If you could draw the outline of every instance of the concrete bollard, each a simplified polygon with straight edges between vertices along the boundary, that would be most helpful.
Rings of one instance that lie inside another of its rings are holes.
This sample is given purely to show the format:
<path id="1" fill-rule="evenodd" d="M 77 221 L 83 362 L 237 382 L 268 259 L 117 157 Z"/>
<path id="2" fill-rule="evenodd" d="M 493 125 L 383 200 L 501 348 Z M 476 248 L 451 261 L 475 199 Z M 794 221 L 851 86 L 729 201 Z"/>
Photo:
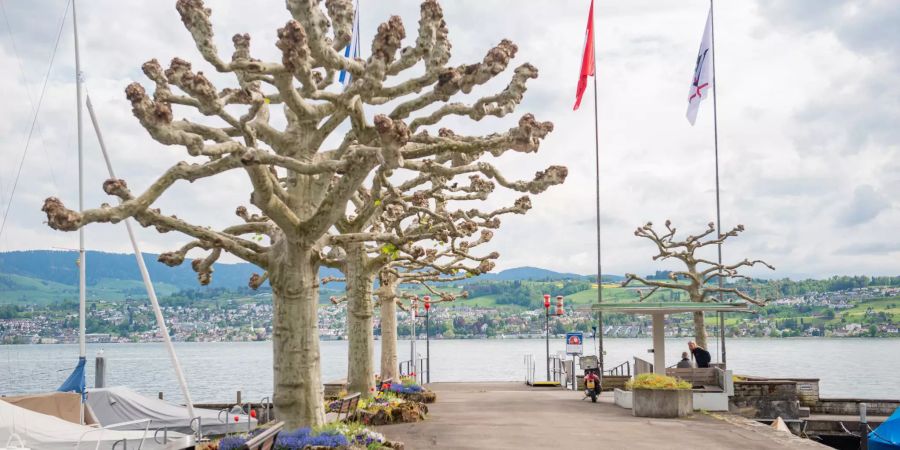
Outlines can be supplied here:
<path id="1" fill-rule="evenodd" d="M 867 413 L 867 403 L 859 403 L 860 439 L 860 450 L 868 450 L 868 436 Z"/>
<path id="2" fill-rule="evenodd" d="M 95 388 L 105 388 L 105 379 L 106 371 L 105 358 L 101 349 L 97 354 L 95 358 Z"/>

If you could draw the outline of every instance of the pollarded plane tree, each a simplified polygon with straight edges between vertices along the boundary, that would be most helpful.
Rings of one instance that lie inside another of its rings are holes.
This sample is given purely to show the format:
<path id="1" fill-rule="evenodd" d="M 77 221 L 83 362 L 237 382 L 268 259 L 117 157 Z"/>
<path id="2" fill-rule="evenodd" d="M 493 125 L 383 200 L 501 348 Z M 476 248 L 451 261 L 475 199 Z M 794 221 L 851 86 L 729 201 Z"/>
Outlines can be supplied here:
<path id="1" fill-rule="evenodd" d="M 483 228 L 498 228 L 502 214 L 523 214 L 532 207 L 528 196 L 517 199 L 512 206 L 486 211 L 474 208 L 466 210 L 457 207 L 462 203 L 486 200 L 496 184 L 479 175 L 484 172 L 496 173 L 496 169 L 488 163 L 454 165 L 449 159 L 443 163 L 433 161 L 418 169 L 421 175 L 397 184 L 392 183 L 384 169 L 378 169 L 369 189 L 360 188 L 351 199 L 353 213 L 338 221 L 335 227 L 338 233 L 329 239 L 332 249 L 326 264 L 340 268 L 345 276 L 347 293 L 348 389 L 367 396 L 374 385 L 373 285 L 377 275 L 402 254 L 422 258 L 428 253 L 419 245 L 428 240 L 443 243 L 460 238 L 466 238 Z M 555 166 L 545 171 L 538 172 L 533 180 L 509 182 L 498 173 L 494 176 L 500 184 L 511 189 L 536 194 L 565 180 L 566 168 Z M 454 181 L 454 176 L 468 176 L 468 183 Z"/>
<path id="2" fill-rule="evenodd" d="M 416 295 L 400 289 L 405 285 L 420 285 L 437 298 L 432 303 L 453 301 L 460 297 L 467 297 L 467 292 L 452 292 L 443 288 L 443 284 L 458 281 L 489 272 L 495 267 L 495 260 L 500 257 L 496 251 L 482 256 L 476 255 L 473 251 L 478 246 L 489 242 L 493 236 L 492 228 L 483 228 L 477 238 L 468 240 L 454 238 L 445 244 L 437 244 L 436 248 L 425 249 L 424 253 L 417 251 L 411 254 L 403 254 L 380 272 L 378 276 L 379 286 L 375 292 L 378 299 L 381 329 L 381 379 L 398 379 L 398 331 L 397 308 L 405 309 L 403 299 L 409 303 Z"/>
<path id="3" fill-rule="evenodd" d="M 714 223 L 710 222 L 707 229 L 697 236 L 689 235 L 683 240 L 675 240 L 676 229 L 668 219 L 665 223 L 666 230 L 664 234 L 657 233 L 650 222 L 635 230 L 634 235 L 653 241 L 659 252 L 652 260 L 665 260 L 673 258 L 684 264 L 686 270 L 669 272 L 670 281 L 649 280 L 633 274 L 626 274 L 626 279 L 622 284 L 623 288 L 635 281 L 651 288 L 646 292 L 640 293 L 640 301 L 645 300 L 661 288 L 686 291 L 691 302 L 716 302 L 725 296 L 730 299 L 737 298 L 762 307 L 767 300 L 753 297 L 735 287 L 726 287 L 721 285 L 731 279 L 741 279 L 752 281 L 749 277 L 738 273 L 739 268 L 752 267 L 759 264 L 773 270 L 773 266 L 761 260 L 752 260 L 746 259 L 733 264 L 722 264 L 699 257 L 696 253 L 706 247 L 722 244 L 730 237 L 735 237 L 744 230 L 744 225 L 738 225 L 726 233 L 717 235 Z M 703 312 L 694 312 L 693 317 L 696 343 L 701 347 L 707 348 L 707 337 Z"/>
<path id="4" fill-rule="evenodd" d="M 504 71 L 518 49 L 506 39 L 490 50 L 480 63 L 449 67 L 451 45 L 440 5 L 434 0 L 423 1 L 416 41 L 404 47 L 405 29 L 396 15 L 379 26 L 367 60 L 344 58 L 341 51 L 350 41 L 354 12 L 351 0 L 327 0 L 323 9 L 319 0 L 287 0 L 286 7 L 292 17 L 278 32 L 275 46 L 281 51 L 281 61 L 266 62 L 252 57 L 249 34 L 235 34 L 230 62 L 222 59 L 214 43 L 210 12 L 200 0 L 177 0 L 176 7 L 202 58 L 218 72 L 234 75 L 236 86 L 220 89 L 187 61 L 176 57 L 165 70 L 155 59 L 143 64 L 143 72 L 156 86 L 151 96 L 140 83 L 133 83 L 124 90 L 136 117 L 156 142 L 185 148 L 192 161 L 176 163 L 138 195 L 121 179 L 111 179 L 102 184 L 105 192 L 121 200 L 118 206 L 103 205 L 80 213 L 67 208 L 53 196 L 42 205 L 52 229 L 71 231 L 95 222 L 118 222 L 131 216 L 142 225 L 163 232 L 175 230 L 195 239 L 163 260 L 174 265 L 184 259 L 184 247 L 209 254 L 193 263 L 202 281 L 223 251 L 261 267 L 273 291 L 273 360 L 276 414 L 290 427 L 322 424 L 324 418 L 317 323 L 318 273 L 333 226 L 343 217 L 349 200 L 376 168 L 397 169 L 440 159 L 473 163 L 486 152 L 499 156 L 507 151 L 534 152 L 553 126 L 526 114 L 508 131 L 481 136 L 465 136 L 447 131 L 435 136 L 415 128 L 436 124 L 447 116 L 504 116 L 520 102 L 525 80 L 538 76 L 535 68 L 528 64 L 518 67 L 508 88 L 468 105 L 448 102 L 457 93 L 467 93 Z M 151 207 L 176 181 L 196 181 L 234 170 L 244 171 L 253 187 L 249 202 L 260 211 L 246 214 L 242 223 L 219 230 L 188 222 Z M 335 148 L 326 148 L 325 143 L 337 129 L 348 129 Z M 343 69 L 353 78 L 345 90 L 336 85 L 336 74 Z M 192 117 L 207 116 L 204 120 L 173 120 L 176 110 Z M 365 109 L 375 104 L 387 113 L 370 117 Z M 285 126 L 273 125 L 272 117 L 283 117 Z M 267 243 L 252 239 L 259 234 L 269 237 Z M 425 68 L 411 75 L 415 66 Z"/>

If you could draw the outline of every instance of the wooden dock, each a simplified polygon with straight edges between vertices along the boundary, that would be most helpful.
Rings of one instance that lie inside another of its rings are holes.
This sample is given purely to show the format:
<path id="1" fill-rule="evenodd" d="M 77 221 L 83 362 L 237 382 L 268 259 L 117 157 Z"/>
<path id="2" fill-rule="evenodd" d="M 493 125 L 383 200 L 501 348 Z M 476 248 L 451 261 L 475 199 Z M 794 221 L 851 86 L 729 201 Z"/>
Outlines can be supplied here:
<path id="1" fill-rule="evenodd" d="M 561 448 L 572 449 L 649 449 L 672 448 L 721 449 L 828 449 L 822 445 L 735 415 L 695 413 L 692 417 L 681 419 L 653 419 L 633 417 L 631 411 L 614 405 L 611 393 L 604 393 L 596 404 L 584 399 L 583 392 L 549 388 L 534 388 L 521 383 L 434 383 L 428 386 L 437 393 L 439 401 L 430 405 L 428 419 L 422 422 L 377 427 L 390 439 L 405 442 L 406 448 L 465 449 L 485 449 Z"/>

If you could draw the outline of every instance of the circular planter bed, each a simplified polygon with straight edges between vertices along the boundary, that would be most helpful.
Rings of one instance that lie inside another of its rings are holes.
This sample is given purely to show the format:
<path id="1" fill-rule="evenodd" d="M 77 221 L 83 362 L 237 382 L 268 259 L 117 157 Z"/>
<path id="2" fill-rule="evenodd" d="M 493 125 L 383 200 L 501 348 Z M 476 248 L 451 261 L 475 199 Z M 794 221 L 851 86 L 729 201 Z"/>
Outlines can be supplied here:
<path id="1" fill-rule="evenodd" d="M 391 424 L 416 422 L 424 420 L 428 410 L 424 403 L 410 401 L 406 401 L 390 408 L 379 408 L 372 410 L 357 410 L 353 417 L 354 420 L 364 424 L 374 426 Z"/>
<path id="2" fill-rule="evenodd" d="M 408 401 L 428 404 L 436 402 L 436 394 L 432 391 L 426 390 L 421 392 L 415 393 L 401 393 L 398 395 Z"/>

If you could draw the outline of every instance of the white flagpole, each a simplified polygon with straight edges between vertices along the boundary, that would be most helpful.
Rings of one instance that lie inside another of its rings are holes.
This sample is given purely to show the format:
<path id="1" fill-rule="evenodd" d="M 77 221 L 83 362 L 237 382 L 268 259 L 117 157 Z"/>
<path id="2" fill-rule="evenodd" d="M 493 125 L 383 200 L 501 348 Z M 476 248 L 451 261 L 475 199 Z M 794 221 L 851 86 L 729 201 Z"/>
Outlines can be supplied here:
<path id="1" fill-rule="evenodd" d="M 82 79 L 77 24 L 76 1 L 72 0 L 72 12 L 76 77 L 76 96 L 77 106 L 76 110 L 77 124 L 78 168 L 78 196 L 79 212 L 83 213 L 84 208 L 83 169 L 83 141 L 82 108 Z M 79 258 L 78 262 L 79 268 L 79 364 L 83 363 L 86 359 L 86 260 L 84 227 L 79 227 Z M 86 364 L 82 366 L 80 387 L 81 391 L 81 406 L 79 410 L 79 423 L 84 425 L 84 404 L 86 387 L 85 372 L 84 372 Z"/>
<path id="2" fill-rule="evenodd" d="M 714 126 L 715 162 L 716 204 L 717 226 L 718 233 L 721 237 L 722 230 L 720 200 L 719 161 L 718 142 L 717 119 L 717 91 L 718 80 L 715 69 L 716 63 L 715 44 L 714 21 L 713 0 L 710 1 L 711 44 L 713 81 L 713 104 Z M 720 354 L 722 363 L 726 364 L 725 338 L 724 321 L 724 313 L 719 311 L 719 332 L 721 343 Z M 722 261 L 722 242 L 717 243 L 718 257 L 718 263 L 721 267 Z M 719 288 L 722 288 L 723 283 L 723 279 L 720 272 L 718 279 Z M 723 294 L 720 290 L 719 295 L 719 302 L 723 302 Z"/>
<path id="3" fill-rule="evenodd" d="M 125 219 L 124 221 L 137 261 L 138 267 L 154 312 L 158 326 L 171 361 L 175 369 L 177 379 L 186 403 L 189 417 L 196 417 L 191 396 L 179 361 L 176 354 L 153 286 L 140 249 L 134 234 L 130 219 Z M 114 172 L 92 104 L 88 95 L 87 100 L 87 107 L 108 171 L 110 178 L 117 178 Z"/>
<path id="4" fill-rule="evenodd" d="M 600 172 L 598 124 L 598 102 L 597 75 L 596 61 L 597 57 L 596 36 L 597 29 L 593 8 L 591 8 L 591 21 L 593 29 L 591 35 L 592 40 L 591 45 L 592 49 L 594 104 L 594 126 L 595 148 L 595 190 L 597 246 L 597 263 L 598 301 L 598 305 L 603 302 L 602 287 L 601 228 L 600 184 Z M 602 312 L 598 310 L 598 328 L 596 333 L 598 334 L 598 361 L 601 374 L 604 367 L 603 325 Z"/>

